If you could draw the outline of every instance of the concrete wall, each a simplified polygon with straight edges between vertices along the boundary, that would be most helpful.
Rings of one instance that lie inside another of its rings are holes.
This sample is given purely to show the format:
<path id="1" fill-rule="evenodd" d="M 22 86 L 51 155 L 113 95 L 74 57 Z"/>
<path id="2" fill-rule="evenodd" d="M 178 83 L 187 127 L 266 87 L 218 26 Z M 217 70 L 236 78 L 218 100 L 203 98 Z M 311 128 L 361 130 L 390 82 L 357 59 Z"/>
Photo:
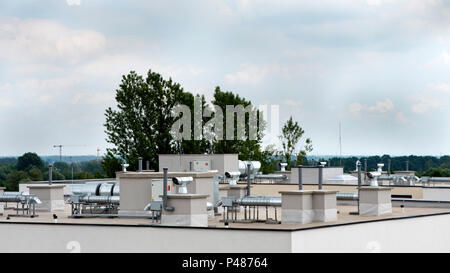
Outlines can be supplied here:
<path id="1" fill-rule="evenodd" d="M 450 227 L 450 214 L 437 216 L 419 217 L 397 220 L 365 223 L 353 225 L 340 226 L 327 228 L 298 231 L 292 233 L 292 252 L 403 252 L 450 252 L 450 234 L 447 232 Z"/>
<path id="2" fill-rule="evenodd" d="M 249 253 L 278 252 L 450 252 L 450 214 L 372 222 L 296 231 L 250 230 L 182 228 L 121 226 L 44 224 L 24 224 L 0 222 L 0 252 L 69 252 L 73 251 L 88 252 L 223 252 Z"/>
<path id="3" fill-rule="evenodd" d="M 302 180 L 303 184 L 318 184 L 319 172 L 319 168 L 305 167 L 303 168 L 302 169 Z M 325 185 L 327 179 L 328 180 L 333 177 L 344 174 L 343 167 L 324 167 L 323 170 L 323 181 Z M 291 170 L 291 183 L 296 184 L 298 184 L 298 180 L 299 168 L 294 166 Z"/>
<path id="4" fill-rule="evenodd" d="M 289 252 L 291 245 L 291 236 L 290 232 L 257 231 L 184 228 L 116 226 L 73 225 L 51 224 L 14 224 L 0 223 L 0 252 L 71 252 L 72 247 L 79 248 L 81 252 L 156 252 L 160 253 L 179 252 L 199 252 L 203 253 L 212 252 L 245 252 L 250 253 L 273 252 Z"/>
<path id="5" fill-rule="evenodd" d="M 183 172 L 190 171 L 190 167 L 189 162 L 196 160 L 211 160 L 211 170 L 218 170 L 218 174 L 223 174 L 227 171 L 238 172 L 238 155 L 236 154 L 184 154 L 180 155 L 174 154 L 160 154 L 159 157 L 159 171 L 162 171 L 163 167 L 169 168 L 169 172 Z"/>
<path id="6" fill-rule="evenodd" d="M 450 187 L 423 187 L 423 199 L 428 200 L 441 200 L 450 201 Z"/>

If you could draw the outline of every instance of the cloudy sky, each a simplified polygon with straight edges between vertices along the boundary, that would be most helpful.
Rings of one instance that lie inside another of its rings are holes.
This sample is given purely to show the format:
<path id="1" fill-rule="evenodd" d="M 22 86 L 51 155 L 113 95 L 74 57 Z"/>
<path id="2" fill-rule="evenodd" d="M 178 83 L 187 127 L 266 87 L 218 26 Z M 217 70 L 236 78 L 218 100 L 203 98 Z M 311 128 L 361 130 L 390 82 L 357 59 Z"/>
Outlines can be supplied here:
<path id="1" fill-rule="evenodd" d="M 280 124 L 291 115 L 299 122 L 314 143 L 314 154 L 339 154 L 339 122 L 342 122 L 342 154 L 347 155 L 389 154 L 394 155 L 416 154 L 437 155 L 450 154 L 450 0 L 313 0 L 309 1 L 287 0 L 203 0 L 177 1 L 35 0 L 0 0 L 0 156 L 17 155 L 30 151 L 43 155 L 56 154 L 53 144 L 82 145 L 63 149 L 65 154 L 95 154 L 98 146 L 103 152 L 107 146 L 103 125 L 105 107 L 114 106 L 114 94 L 122 75 L 134 70 L 143 75 L 149 68 L 180 83 L 187 91 L 204 94 L 210 99 L 216 85 L 239 94 L 256 104 L 279 105 Z M 264 143 L 277 142 L 276 137 L 268 135 Z"/>

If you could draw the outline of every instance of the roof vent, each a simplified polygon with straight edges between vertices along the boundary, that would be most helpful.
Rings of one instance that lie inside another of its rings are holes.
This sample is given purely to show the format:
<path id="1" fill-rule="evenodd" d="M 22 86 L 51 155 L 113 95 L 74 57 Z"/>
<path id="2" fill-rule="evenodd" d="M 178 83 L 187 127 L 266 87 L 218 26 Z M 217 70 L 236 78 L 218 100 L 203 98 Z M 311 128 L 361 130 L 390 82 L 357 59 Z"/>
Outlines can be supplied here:
<path id="1" fill-rule="evenodd" d="M 191 183 L 193 181 L 193 177 L 173 177 L 172 179 L 173 183 L 174 183 L 179 186 L 178 189 L 178 194 L 187 194 L 187 184 Z"/>

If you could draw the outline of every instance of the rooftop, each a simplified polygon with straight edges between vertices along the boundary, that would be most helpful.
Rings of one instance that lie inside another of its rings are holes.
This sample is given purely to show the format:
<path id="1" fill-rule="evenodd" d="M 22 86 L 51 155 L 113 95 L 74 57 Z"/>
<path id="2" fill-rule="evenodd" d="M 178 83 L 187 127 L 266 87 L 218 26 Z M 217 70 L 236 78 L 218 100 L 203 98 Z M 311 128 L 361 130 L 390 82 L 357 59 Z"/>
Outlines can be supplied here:
<path id="1" fill-rule="evenodd" d="M 260 208 L 259 211 L 260 218 L 264 219 L 260 222 L 242 223 L 229 223 L 228 227 L 224 225 L 222 216 L 217 216 L 208 221 L 208 228 L 238 229 L 285 230 L 294 230 L 314 228 L 329 226 L 353 224 L 376 221 L 384 221 L 388 220 L 414 217 L 429 216 L 440 214 L 450 213 L 450 208 L 431 208 L 409 207 L 402 208 L 396 207 L 392 207 L 392 213 L 379 216 L 363 216 L 350 214 L 357 211 L 357 207 L 349 205 L 340 205 L 337 207 L 338 211 L 337 221 L 329 222 L 316 222 L 305 224 L 268 224 L 265 222 L 265 209 Z M 38 212 L 38 217 L 33 218 L 25 217 L 11 217 L 7 221 L 7 214 L 15 214 L 15 210 L 11 209 L 5 209 L 4 215 L 0 217 L 0 223 L 6 222 L 11 223 L 31 223 L 54 224 L 69 224 L 94 225 L 140 226 L 145 225 L 163 226 L 157 223 L 152 223 L 152 219 L 140 218 L 129 218 L 125 217 L 111 218 L 104 217 L 86 218 L 70 218 L 70 206 L 66 204 L 65 211 L 57 212 Z M 269 218 L 275 219 L 275 214 L 274 209 L 268 209 Z M 281 218 L 281 208 L 277 208 L 277 218 L 279 222 Z M 241 211 L 238 215 L 238 219 L 244 219 L 244 212 Z M 53 220 L 53 213 L 58 216 L 57 221 Z"/>

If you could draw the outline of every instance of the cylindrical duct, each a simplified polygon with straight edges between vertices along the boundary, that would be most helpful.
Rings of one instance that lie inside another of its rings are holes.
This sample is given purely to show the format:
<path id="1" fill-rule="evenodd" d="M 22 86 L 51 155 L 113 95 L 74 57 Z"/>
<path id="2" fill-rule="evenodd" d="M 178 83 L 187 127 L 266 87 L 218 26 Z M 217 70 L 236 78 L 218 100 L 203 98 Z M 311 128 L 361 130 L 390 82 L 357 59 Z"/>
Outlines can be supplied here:
<path id="1" fill-rule="evenodd" d="M 142 172 L 143 168 L 142 170 L 142 165 L 143 159 L 144 158 L 140 157 L 138 159 L 138 171 L 141 172 Z"/>
<path id="2" fill-rule="evenodd" d="M 114 184 L 113 191 L 113 196 L 120 196 L 120 182 L 118 182 Z"/>
<path id="3" fill-rule="evenodd" d="M 322 190 L 323 182 L 323 167 L 324 167 L 323 165 L 319 165 L 319 182 L 318 186 L 319 190 Z"/>
<path id="4" fill-rule="evenodd" d="M 114 184 L 110 183 L 102 183 L 100 186 L 99 191 L 99 195 L 102 196 L 112 196 L 113 194 Z"/>
<path id="5" fill-rule="evenodd" d="M 52 173 L 53 165 L 49 165 L 49 185 L 52 185 Z"/>
<path id="6" fill-rule="evenodd" d="M 251 164 L 247 164 L 247 195 L 245 196 L 250 196 L 251 194 L 250 190 L 251 184 Z"/>
<path id="7" fill-rule="evenodd" d="M 299 165 L 298 168 L 299 172 L 298 170 L 298 177 L 299 175 L 298 179 L 299 185 L 299 190 L 303 190 L 302 177 L 302 165 Z"/>

